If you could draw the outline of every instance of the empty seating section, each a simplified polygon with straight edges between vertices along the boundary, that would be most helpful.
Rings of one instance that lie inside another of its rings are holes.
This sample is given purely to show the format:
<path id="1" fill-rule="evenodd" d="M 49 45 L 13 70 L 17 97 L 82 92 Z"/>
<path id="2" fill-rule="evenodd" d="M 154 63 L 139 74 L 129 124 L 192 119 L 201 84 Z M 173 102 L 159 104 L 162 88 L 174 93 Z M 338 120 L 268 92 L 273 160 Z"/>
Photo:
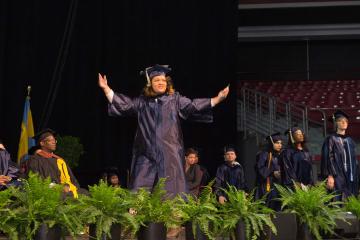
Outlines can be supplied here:
<path id="1" fill-rule="evenodd" d="M 240 88 L 244 87 L 262 92 L 275 97 L 277 100 L 285 102 L 292 102 L 304 105 L 310 108 L 322 109 L 329 117 L 335 109 L 341 109 L 350 115 L 350 122 L 352 125 L 349 129 L 349 133 L 355 137 L 360 138 L 360 80 L 338 80 L 336 81 L 244 81 L 240 82 Z M 321 121 L 322 117 L 320 113 L 316 111 L 309 111 L 309 119 L 315 121 Z M 328 127 L 332 127 L 331 123 Z"/>

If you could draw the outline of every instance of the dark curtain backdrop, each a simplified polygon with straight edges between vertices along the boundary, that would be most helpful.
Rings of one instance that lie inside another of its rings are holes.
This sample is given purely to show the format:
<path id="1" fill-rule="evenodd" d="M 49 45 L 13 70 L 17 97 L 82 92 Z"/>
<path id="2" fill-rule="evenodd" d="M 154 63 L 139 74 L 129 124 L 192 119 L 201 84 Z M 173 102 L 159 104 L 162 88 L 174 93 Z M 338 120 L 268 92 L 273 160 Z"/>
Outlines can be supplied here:
<path id="1" fill-rule="evenodd" d="M 115 90 L 133 96 L 138 96 L 146 81 L 138 75 L 140 70 L 155 63 L 170 64 L 173 69 L 172 75 L 176 89 L 184 95 L 192 98 L 215 96 L 220 89 L 231 83 L 233 88 L 228 100 L 215 109 L 215 124 L 198 124 L 185 122 L 183 126 L 185 145 L 199 147 L 202 155 L 200 161 L 213 173 L 222 160 L 222 145 L 229 143 L 234 143 L 236 138 L 236 52 L 237 1 L 208 1 L 158 0 L 154 1 L 126 0 L 118 1 L 85 0 L 77 2 L 72 35 L 68 38 L 69 46 L 61 74 L 56 75 L 60 85 L 54 99 L 54 104 L 46 126 L 55 129 L 60 135 L 71 135 L 80 137 L 86 151 L 81 160 L 80 166 L 74 170 L 83 186 L 97 182 L 103 168 L 110 166 L 119 167 L 123 182 L 131 161 L 131 149 L 136 126 L 136 118 L 111 118 L 107 116 L 107 101 L 97 84 L 97 72 L 107 74 L 110 86 Z M 26 88 L 29 83 L 32 87 L 31 104 L 35 128 L 38 130 L 44 111 L 65 29 L 70 7 L 73 2 L 68 0 L 58 1 L 24 1 L 2 0 L 0 6 L 0 136 L 5 142 L 14 159 L 16 159 Z"/>

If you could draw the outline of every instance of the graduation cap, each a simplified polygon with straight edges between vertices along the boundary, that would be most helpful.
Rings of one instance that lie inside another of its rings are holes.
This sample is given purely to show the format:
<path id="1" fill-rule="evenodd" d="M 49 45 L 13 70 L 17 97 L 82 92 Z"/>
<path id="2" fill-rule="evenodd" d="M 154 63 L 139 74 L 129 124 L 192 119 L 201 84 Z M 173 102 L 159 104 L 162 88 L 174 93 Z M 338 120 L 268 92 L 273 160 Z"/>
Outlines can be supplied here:
<path id="1" fill-rule="evenodd" d="M 295 143 L 295 141 L 293 137 L 293 133 L 294 133 L 299 130 L 302 132 L 302 129 L 296 126 L 293 127 L 285 131 L 284 135 L 285 133 L 285 135 L 288 134 L 292 143 Z"/>
<path id="2" fill-rule="evenodd" d="M 235 152 L 236 154 L 236 148 L 232 145 L 228 145 L 224 147 L 224 154 L 226 154 L 228 152 Z"/>
<path id="3" fill-rule="evenodd" d="M 44 129 L 38 132 L 34 137 L 35 139 L 37 144 L 38 144 L 42 141 L 49 136 L 54 136 L 54 137 L 56 136 L 56 132 L 53 130 L 49 128 L 45 129 Z"/>
<path id="4" fill-rule="evenodd" d="M 147 86 L 151 86 L 151 79 L 156 76 L 163 75 L 165 75 L 171 71 L 171 68 L 169 68 L 169 65 L 162 65 L 156 64 L 156 65 L 149 67 L 148 67 L 143 71 L 140 72 L 140 75 L 145 75 L 147 80 Z"/>
<path id="5" fill-rule="evenodd" d="M 340 110 L 336 110 L 338 111 L 335 111 L 329 120 L 333 121 L 337 121 L 338 119 L 343 118 L 349 119 L 349 116 L 344 112 Z"/>
<path id="6" fill-rule="evenodd" d="M 278 141 L 283 139 L 281 139 L 281 135 L 280 132 L 275 132 L 277 133 L 274 133 L 266 137 L 266 139 L 269 143 L 273 144 Z"/>

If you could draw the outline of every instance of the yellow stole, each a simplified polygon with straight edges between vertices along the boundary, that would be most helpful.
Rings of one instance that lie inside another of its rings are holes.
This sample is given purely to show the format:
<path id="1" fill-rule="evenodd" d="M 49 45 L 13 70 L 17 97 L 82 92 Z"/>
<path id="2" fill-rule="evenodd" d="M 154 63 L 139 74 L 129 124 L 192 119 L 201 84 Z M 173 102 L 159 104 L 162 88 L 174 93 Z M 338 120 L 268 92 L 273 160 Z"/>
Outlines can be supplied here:
<path id="1" fill-rule="evenodd" d="M 270 178 L 269 175 L 266 179 L 266 192 L 270 192 L 271 189 L 270 186 L 271 188 L 270 183 Z M 268 169 L 270 169 L 272 160 L 272 152 L 269 152 L 268 155 Z"/>
<path id="2" fill-rule="evenodd" d="M 73 183 L 72 185 L 71 179 L 68 172 L 67 166 L 65 162 L 62 158 L 58 158 L 57 161 L 57 165 L 60 172 L 60 183 L 63 184 L 67 184 L 70 186 L 70 190 L 73 194 L 75 198 L 78 198 L 77 189 L 77 188 Z"/>
<path id="3" fill-rule="evenodd" d="M 70 190 L 73 194 L 75 198 L 78 198 L 77 188 L 71 181 L 70 175 L 69 175 L 67 166 L 64 160 L 60 157 L 52 153 L 49 153 L 42 150 L 40 150 L 36 153 L 39 155 L 45 158 L 56 158 L 57 162 L 57 166 L 60 172 L 60 183 L 69 185 L 70 189 Z"/>

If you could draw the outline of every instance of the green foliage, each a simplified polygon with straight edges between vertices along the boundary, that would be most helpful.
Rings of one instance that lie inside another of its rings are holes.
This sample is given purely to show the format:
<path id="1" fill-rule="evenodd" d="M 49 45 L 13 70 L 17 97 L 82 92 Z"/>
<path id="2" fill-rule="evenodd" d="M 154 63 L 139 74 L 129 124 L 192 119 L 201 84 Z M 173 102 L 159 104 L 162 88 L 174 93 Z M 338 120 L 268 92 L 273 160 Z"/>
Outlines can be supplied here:
<path id="1" fill-rule="evenodd" d="M 16 229 L 16 225 L 12 224 L 13 219 L 14 215 L 13 211 L 9 208 L 12 202 L 11 197 L 11 193 L 9 189 L 5 189 L 7 190 L 0 191 L 0 220 L 1 218 L 0 225 L 0 231 L 1 231 L 8 234 L 9 235 L 11 239 L 17 239 L 18 237 L 17 231 Z"/>
<path id="2" fill-rule="evenodd" d="M 358 195 L 358 197 L 354 196 L 350 196 L 349 199 L 348 197 L 346 202 L 345 200 L 345 205 L 344 207 L 346 211 L 349 211 L 356 215 L 359 220 L 360 218 L 360 200 Z"/>
<path id="3" fill-rule="evenodd" d="M 7 201 L 6 206 L 2 206 L 1 216 L 2 218 L 7 210 L 7 215 L 4 222 L 1 224 L 2 230 L 9 235 L 11 239 L 18 239 L 19 235 L 28 239 L 32 239 L 41 224 L 46 223 L 50 228 L 56 224 L 74 235 L 83 230 L 83 226 L 76 213 L 77 212 L 71 211 L 75 208 L 75 204 L 62 200 L 63 188 L 61 185 L 50 186 L 50 178 L 43 180 L 38 175 L 30 173 L 28 179 L 23 181 L 23 186 L 20 188 L 10 188 L 0 194 L 1 200 Z M 11 200 L 7 199 L 6 195 L 9 196 Z"/>
<path id="4" fill-rule="evenodd" d="M 343 202 L 332 201 L 336 194 L 332 193 L 328 193 L 324 181 L 322 183 L 316 186 L 302 188 L 295 183 L 295 191 L 278 185 L 276 187 L 281 195 L 280 199 L 282 202 L 282 208 L 284 211 L 296 214 L 302 224 L 307 224 L 311 232 L 315 237 L 317 239 L 323 239 L 320 235 L 320 231 L 332 234 L 336 224 L 334 219 L 339 218 L 345 221 L 341 216 L 340 204 Z"/>
<path id="5" fill-rule="evenodd" d="M 164 190 L 164 187 L 166 179 L 165 178 L 161 178 L 154 188 L 152 192 L 150 192 L 146 189 L 139 189 L 136 195 L 136 200 L 132 208 L 137 211 L 136 218 L 141 225 L 145 225 L 150 222 L 155 223 L 159 223 L 163 222 L 168 228 L 178 225 L 180 221 L 179 216 L 177 216 L 175 209 L 173 206 L 173 200 L 167 199 L 166 194 L 166 190 Z"/>
<path id="6" fill-rule="evenodd" d="M 134 216 L 128 213 L 129 208 L 133 207 L 136 197 L 134 194 L 125 189 L 112 187 L 101 181 L 98 185 L 90 186 L 89 188 L 90 196 L 80 196 L 79 200 L 81 203 L 81 207 L 85 212 L 83 213 L 81 218 L 85 219 L 85 222 L 90 223 L 95 223 L 96 227 L 96 238 L 100 240 L 103 234 L 110 236 L 110 229 L 113 224 L 119 223 L 123 228 L 132 230 L 134 232 L 138 231 L 139 225 Z"/>
<path id="7" fill-rule="evenodd" d="M 227 202 L 220 207 L 220 211 L 223 218 L 223 229 L 227 232 L 231 232 L 235 229 L 236 225 L 239 221 L 243 221 L 245 225 L 246 231 L 246 235 L 247 239 L 257 239 L 264 230 L 264 226 L 268 226 L 272 232 L 276 234 L 276 228 L 271 220 L 271 216 L 274 212 L 271 208 L 266 207 L 264 199 L 255 200 L 254 196 L 254 192 L 248 195 L 242 190 L 238 190 L 233 186 L 228 186 L 228 189 L 222 189 L 225 193 L 227 197 Z"/>
<path id="8" fill-rule="evenodd" d="M 66 161 L 68 165 L 71 169 L 77 167 L 79 164 L 80 158 L 84 151 L 83 145 L 80 142 L 80 138 L 72 136 L 57 136 L 57 146 L 56 153 Z"/>
<path id="9" fill-rule="evenodd" d="M 215 239 L 217 235 L 220 231 L 222 219 L 218 213 L 217 200 L 215 194 L 213 194 L 211 185 L 212 187 L 214 180 L 205 187 L 198 198 L 194 197 L 195 196 L 189 194 L 185 194 L 176 198 L 174 206 L 178 211 L 180 217 L 185 221 L 192 221 L 192 228 L 194 236 L 196 235 L 196 228 L 199 227 L 202 232 L 210 239 Z"/>

